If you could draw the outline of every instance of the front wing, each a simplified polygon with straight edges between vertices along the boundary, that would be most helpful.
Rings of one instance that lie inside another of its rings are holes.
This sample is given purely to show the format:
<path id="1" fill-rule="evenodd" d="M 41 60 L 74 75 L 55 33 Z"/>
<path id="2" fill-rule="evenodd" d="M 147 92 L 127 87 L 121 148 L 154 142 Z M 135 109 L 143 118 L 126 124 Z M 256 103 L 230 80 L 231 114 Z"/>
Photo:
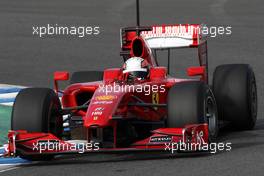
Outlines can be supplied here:
<path id="1" fill-rule="evenodd" d="M 46 155 L 69 154 L 87 153 L 106 152 L 115 152 L 150 151 L 166 151 L 171 152 L 180 150 L 180 146 L 185 145 L 185 150 L 190 151 L 199 151 L 199 145 L 204 145 L 208 144 L 208 124 L 192 124 L 186 126 L 182 128 L 160 128 L 152 131 L 152 135 L 145 139 L 132 143 L 129 147 L 123 148 L 114 147 L 110 148 L 101 148 L 93 142 L 81 143 L 83 144 L 70 141 L 65 141 L 58 138 L 50 133 L 30 133 L 26 131 L 9 131 L 8 138 L 8 144 L 6 147 L 5 157 L 13 157 L 21 155 Z M 186 146 L 197 146 L 193 148 L 186 148 Z"/>

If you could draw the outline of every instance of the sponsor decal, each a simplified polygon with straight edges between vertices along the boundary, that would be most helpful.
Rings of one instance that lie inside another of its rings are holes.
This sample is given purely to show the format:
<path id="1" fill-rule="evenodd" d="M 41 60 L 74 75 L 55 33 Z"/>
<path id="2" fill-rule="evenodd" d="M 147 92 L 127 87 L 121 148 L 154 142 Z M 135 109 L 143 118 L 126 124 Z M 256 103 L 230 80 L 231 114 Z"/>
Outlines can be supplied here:
<path id="1" fill-rule="evenodd" d="M 159 93 L 155 92 L 152 94 L 152 103 L 155 104 L 159 104 Z M 153 108 L 157 110 L 158 108 L 159 107 L 155 107 Z"/>
<path id="2" fill-rule="evenodd" d="M 93 102 L 93 104 L 112 104 L 114 102 L 112 101 L 97 101 Z"/>
<path id="3" fill-rule="evenodd" d="M 204 139 L 204 133 L 205 132 L 201 131 L 197 133 L 197 142 L 200 144 L 205 144 L 206 143 Z"/>
<path id="4" fill-rule="evenodd" d="M 113 100 L 117 98 L 115 95 L 101 95 L 94 98 L 98 101 L 109 101 Z"/>
<path id="5" fill-rule="evenodd" d="M 102 115 L 102 111 L 95 111 L 91 113 L 93 114 L 91 115 Z"/>
<path id="6" fill-rule="evenodd" d="M 159 94 L 156 92 L 152 94 L 152 103 L 155 104 L 159 104 Z"/>
<path id="7" fill-rule="evenodd" d="M 105 109 L 102 107 L 99 107 L 95 108 L 93 112 L 90 114 L 94 116 L 98 116 L 102 115 L 103 112 L 101 112 Z"/>
<path id="8" fill-rule="evenodd" d="M 157 26 L 153 26 L 151 31 L 145 31 L 141 32 L 141 35 L 146 39 L 156 37 L 177 37 L 181 36 L 182 37 L 191 38 L 198 33 L 201 27 L 199 26 L 201 25 L 184 25 L 178 24 L 180 25 L 175 25 Z"/>
<path id="9" fill-rule="evenodd" d="M 151 137 L 149 142 L 152 143 L 158 143 L 171 142 L 172 141 L 172 137 L 170 136 L 153 136 Z"/>
<path id="10" fill-rule="evenodd" d="M 102 107 L 99 107 L 95 108 L 93 112 L 90 114 L 93 116 L 93 120 L 97 120 L 99 115 L 100 116 L 101 116 L 103 112 L 101 112 L 105 109 Z"/>
<path id="11" fill-rule="evenodd" d="M 95 111 L 103 111 L 105 109 L 102 107 L 99 107 L 95 108 Z"/>
<path id="12" fill-rule="evenodd" d="M 45 146 L 52 145 L 58 145 L 59 143 L 59 141 L 57 140 L 40 140 L 36 142 L 38 143 L 37 144 L 40 146 L 45 145 Z"/>

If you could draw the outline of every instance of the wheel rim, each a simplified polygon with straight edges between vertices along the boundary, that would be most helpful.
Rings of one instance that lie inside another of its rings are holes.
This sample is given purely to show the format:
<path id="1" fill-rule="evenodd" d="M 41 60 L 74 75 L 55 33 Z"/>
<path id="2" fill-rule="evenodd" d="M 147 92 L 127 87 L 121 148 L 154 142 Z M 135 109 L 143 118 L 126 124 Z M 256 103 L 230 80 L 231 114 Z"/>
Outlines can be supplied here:
<path id="1" fill-rule="evenodd" d="M 205 108 L 206 117 L 206 121 L 208 124 L 209 135 L 212 137 L 213 137 L 217 136 L 218 130 L 217 112 L 216 104 L 213 97 L 212 96 L 208 96 L 206 99 Z"/>
<path id="2" fill-rule="evenodd" d="M 49 128 L 48 126 L 49 131 L 58 137 L 60 137 L 62 133 L 62 131 L 61 126 L 63 122 L 62 123 L 62 119 L 59 113 L 59 104 L 52 102 L 49 109 L 49 118 L 50 116 L 49 123 Z"/>

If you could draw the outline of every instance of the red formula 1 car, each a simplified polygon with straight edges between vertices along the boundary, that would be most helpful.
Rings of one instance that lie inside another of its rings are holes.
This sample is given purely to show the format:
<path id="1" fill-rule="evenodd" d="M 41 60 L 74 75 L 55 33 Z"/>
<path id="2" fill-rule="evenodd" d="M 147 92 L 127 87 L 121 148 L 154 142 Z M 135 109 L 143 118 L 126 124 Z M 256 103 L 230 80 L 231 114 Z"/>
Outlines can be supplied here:
<path id="1" fill-rule="evenodd" d="M 58 81 L 69 80 L 69 72 L 55 72 L 54 77 L 55 91 L 47 88 L 31 88 L 23 89 L 18 95 L 13 106 L 12 119 L 12 129 L 8 135 L 9 142 L 6 155 L 11 156 L 17 156 L 33 160 L 51 159 L 55 154 L 101 152 L 132 151 L 150 151 L 157 150 L 162 151 L 170 149 L 170 144 L 202 144 L 206 144 L 217 137 L 219 127 L 223 124 L 228 123 L 239 130 L 250 129 L 254 127 L 257 115 L 257 93 L 254 73 L 249 65 L 243 64 L 222 65 L 217 67 L 214 72 L 212 86 L 209 85 L 207 55 L 207 42 L 199 33 L 200 25 L 167 25 L 147 27 L 139 27 L 139 21 L 136 27 L 121 28 L 121 54 L 124 59 L 124 64 L 122 68 L 114 68 L 98 71 L 74 72 L 70 80 L 71 84 L 63 91 L 59 91 Z M 169 51 L 176 48 L 197 48 L 198 52 L 199 65 L 187 68 L 188 79 L 180 79 L 171 77 L 168 72 L 170 57 Z M 162 67 L 157 64 L 157 50 L 168 50 L 168 68 Z M 58 94 L 63 94 L 60 102 Z"/>

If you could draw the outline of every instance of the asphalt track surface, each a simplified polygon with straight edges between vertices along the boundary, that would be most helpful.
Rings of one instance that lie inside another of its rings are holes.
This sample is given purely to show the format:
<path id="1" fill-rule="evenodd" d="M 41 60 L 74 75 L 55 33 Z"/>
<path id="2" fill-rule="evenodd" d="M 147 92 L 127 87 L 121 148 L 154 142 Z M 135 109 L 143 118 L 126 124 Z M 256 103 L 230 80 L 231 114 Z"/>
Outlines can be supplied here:
<path id="1" fill-rule="evenodd" d="M 0 0 L 0 83 L 17 84 L 27 86 L 40 86 L 51 87 L 51 74 L 57 70 L 67 70 L 71 72 L 78 70 L 103 70 L 104 68 L 121 66 L 121 59 L 119 55 L 119 28 L 123 26 L 133 26 L 135 22 L 135 0 L 104 0 L 100 1 L 90 0 L 22 0 Z M 264 121 L 260 119 L 254 131 L 236 132 L 229 134 L 224 134 L 220 137 L 220 141 L 229 141 L 233 143 L 231 152 L 222 152 L 214 155 L 176 156 L 172 157 L 156 154 L 94 155 L 89 156 L 60 158 L 52 162 L 34 164 L 5 172 L 0 174 L 5 176 L 14 175 L 116 175 L 229 175 L 263 175 L 264 161 Z M 232 26 L 232 35 L 209 38 L 209 46 L 210 74 L 218 64 L 235 63 L 250 63 L 255 71 L 258 86 L 259 104 L 259 113 L 258 118 L 263 119 L 264 114 L 263 107 L 263 92 L 264 82 L 263 69 L 264 61 L 263 57 L 264 29 L 263 19 L 264 15 L 263 8 L 263 0 L 242 0 L 238 1 L 232 0 L 187 0 L 183 1 L 169 0 L 142 0 L 141 11 L 141 23 L 145 25 L 151 24 L 178 23 L 204 23 L 210 26 Z M 41 38 L 32 35 L 32 26 L 46 25 L 48 24 L 100 26 L 100 35 L 81 38 L 69 36 L 61 36 Z M 194 63 L 196 54 L 192 51 L 184 50 L 174 55 L 173 67 L 173 73 L 177 74 L 187 66 Z"/>

